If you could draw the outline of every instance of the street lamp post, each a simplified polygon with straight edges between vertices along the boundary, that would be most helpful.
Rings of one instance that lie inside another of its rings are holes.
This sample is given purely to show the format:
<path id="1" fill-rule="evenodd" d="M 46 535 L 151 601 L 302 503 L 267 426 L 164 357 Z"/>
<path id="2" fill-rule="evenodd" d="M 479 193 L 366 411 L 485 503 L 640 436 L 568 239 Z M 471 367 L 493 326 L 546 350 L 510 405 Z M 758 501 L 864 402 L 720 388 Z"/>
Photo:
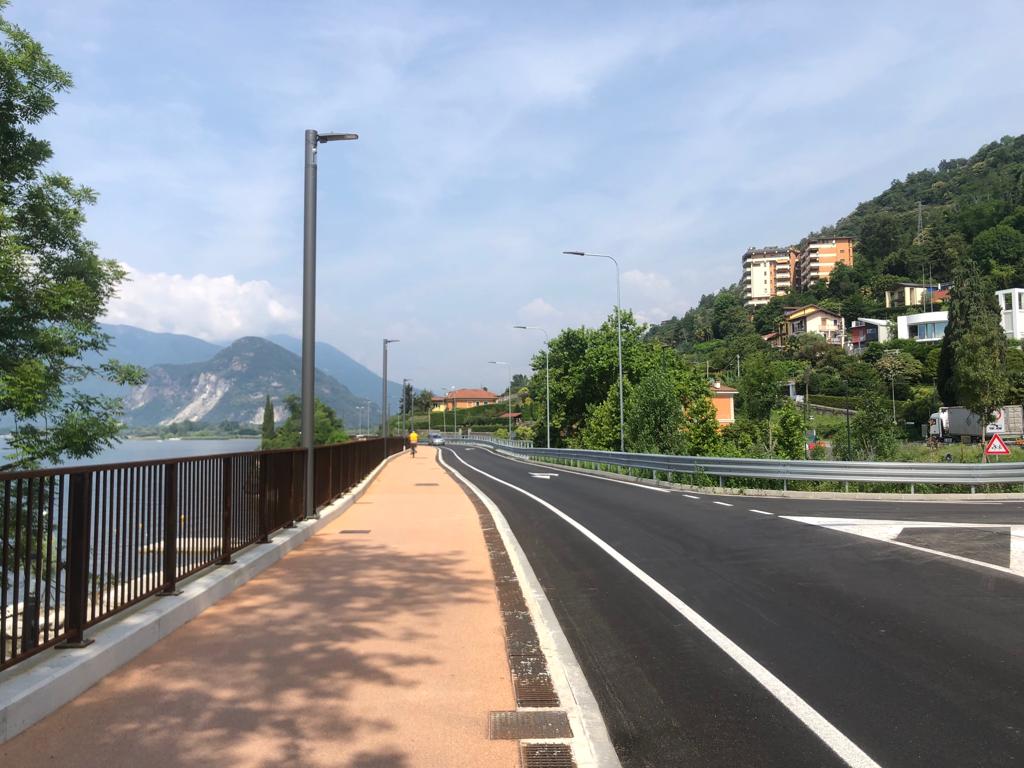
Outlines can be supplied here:
<path id="1" fill-rule="evenodd" d="M 511 441 L 512 437 L 512 426 L 511 403 L 512 371 L 512 367 L 510 363 L 503 361 L 488 361 L 489 364 L 504 365 L 508 367 L 508 373 L 509 377 L 507 405 L 508 427 L 508 440 Z"/>
<path id="2" fill-rule="evenodd" d="M 358 135 L 353 133 L 321 133 L 310 129 L 305 131 L 303 259 L 303 299 L 301 389 L 302 410 L 301 417 L 301 445 L 306 453 L 304 500 L 305 518 L 317 517 L 313 488 L 314 480 L 314 433 L 315 350 L 316 246 L 317 151 L 319 144 L 333 141 L 358 139 Z"/>
<path id="3" fill-rule="evenodd" d="M 387 448 L 386 439 L 388 436 L 388 423 L 387 378 L 388 374 L 387 369 L 388 345 L 392 343 L 396 343 L 401 340 L 384 338 L 382 347 L 383 349 L 382 372 L 383 379 L 382 386 L 382 402 L 381 435 L 385 440 L 385 458 L 387 455 Z"/>
<path id="4" fill-rule="evenodd" d="M 401 401 L 400 405 L 401 411 L 401 435 L 404 437 L 406 433 L 406 388 L 409 381 L 406 377 L 402 379 Z"/>
<path id="5" fill-rule="evenodd" d="M 545 351 L 546 403 L 546 447 L 551 448 L 550 436 L 551 438 L 550 401 L 549 355 L 550 348 L 549 337 L 545 329 L 535 326 L 516 325 L 514 328 L 524 330 L 538 330 L 544 334 L 545 342 Z"/>
<path id="6" fill-rule="evenodd" d="M 615 265 L 617 294 L 616 309 L 617 336 L 618 348 L 619 390 L 620 434 L 620 451 L 625 452 L 624 443 L 624 407 L 622 353 L 621 326 L 621 288 L 619 264 L 615 258 L 607 255 L 588 253 L 581 251 L 562 251 L 566 255 L 583 256 L 608 259 Z"/>
<path id="7" fill-rule="evenodd" d="M 453 395 L 452 399 L 453 407 L 453 432 L 455 437 L 458 437 L 457 418 L 457 396 Z M 445 392 L 450 395 L 457 391 L 456 385 L 451 385 Z"/>

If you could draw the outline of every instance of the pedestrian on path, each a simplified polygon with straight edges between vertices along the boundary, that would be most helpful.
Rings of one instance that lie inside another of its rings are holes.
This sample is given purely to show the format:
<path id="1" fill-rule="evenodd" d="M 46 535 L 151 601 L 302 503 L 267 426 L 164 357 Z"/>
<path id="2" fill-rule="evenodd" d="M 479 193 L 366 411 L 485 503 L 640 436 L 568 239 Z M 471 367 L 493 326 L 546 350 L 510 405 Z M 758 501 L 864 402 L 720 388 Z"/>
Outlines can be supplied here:
<path id="1" fill-rule="evenodd" d="M 411 429 L 408 435 L 408 443 L 411 450 L 412 458 L 415 458 L 416 454 L 416 450 L 418 442 L 418 433 L 413 429 Z"/>

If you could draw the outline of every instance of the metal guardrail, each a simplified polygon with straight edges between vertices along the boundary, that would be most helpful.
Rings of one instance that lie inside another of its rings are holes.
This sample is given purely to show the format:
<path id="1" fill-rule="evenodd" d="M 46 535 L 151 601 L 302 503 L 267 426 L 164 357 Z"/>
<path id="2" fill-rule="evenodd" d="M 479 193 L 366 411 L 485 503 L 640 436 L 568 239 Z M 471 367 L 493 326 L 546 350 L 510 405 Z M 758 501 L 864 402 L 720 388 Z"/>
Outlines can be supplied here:
<path id="1" fill-rule="evenodd" d="M 89 643 L 84 630 L 152 595 L 175 595 L 177 581 L 213 565 L 231 565 L 233 553 L 253 544 L 269 541 L 270 534 L 303 518 L 306 451 L 297 448 L 147 461 L 0 473 L 0 671 L 56 644 L 73 647 Z M 313 501 L 321 508 L 362 480 L 387 456 L 404 450 L 402 438 L 373 439 L 315 447 Z"/>
<path id="2" fill-rule="evenodd" d="M 550 459 L 562 462 L 580 462 L 687 475 L 702 475 L 720 478 L 746 478 L 782 481 L 784 488 L 789 481 L 816 481 L 854 483 L 880 483 L 899 484 L 916 485 L 960 485 L 973 487 L 997 484 L 1024 484 L 1024 463 L 1018 462 L 975 464 L 819 461 L 662 455 L 575 449 L 551 449 L 500 444 L 504 441 L 482 440 L 471 437 L 453 438 L 456 442 L 497 445 L 511 454 L 533 458 Z"/>

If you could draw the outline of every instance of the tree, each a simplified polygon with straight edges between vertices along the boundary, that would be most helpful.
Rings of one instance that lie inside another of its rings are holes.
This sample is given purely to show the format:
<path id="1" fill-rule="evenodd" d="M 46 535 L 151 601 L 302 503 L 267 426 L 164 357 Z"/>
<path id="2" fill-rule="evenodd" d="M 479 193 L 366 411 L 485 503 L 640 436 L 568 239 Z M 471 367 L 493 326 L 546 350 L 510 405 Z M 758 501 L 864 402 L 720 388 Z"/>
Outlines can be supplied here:
<path id="1" fill-rule="evenodd" d="M 685 451 L 686 455 L 703 456 L 712 456 L 720 454 L 722 447 L 722 439 L 715 409 L 710 397 L 706 394 L 691 401 L 686 409 L 683 419 L 683 432 L 685 440 Z"/>
<path id="2" fill-rule="evenodd" d="M 897 381 L 906 381 L 913 382 L 919 380 L 924 367 L 919 361 L 908 353 L 893 349 L 889 349 L 878 359 L 875 365 L 882 377 L 889 383 L 892 401 L 893 413 L 892 417 L 895 421 L 895 394 Z"/>
<path id="3" fill-rule="evenodd" d="M 941 398 L 946 405 L 958 404 L 968 408 L 987 424 L 992 411 L 1004 404 L 1008 389 L 1005 371 L 1007 343 L 1000 321 L 999 309 L 994 294 L 979 273 L 976 262 L 964 258 L 957 267 L 950 295 L 949 321 L 944 337 L 939 361 L 937 386 Z"/>
<path id="4" fill-rule="evenodd" d="M 899 429 L 892 421 L 888 405 L 882 397 L 874 392 L 861 397 L 857 411 L 851 421 L 851 430 L 852 446 L 845 446 L 845 432 L 841 431 L 835 440 L 843 454 L 855 459 L 872 460 L 889 460 L 895 457 L 900 437 Z"/>
<path id="5" fill-rule="evenodd" d="M 412 411 L 415 397 L 415 393 L 412 384 L 406 382 L 403 386 L 399 407 L 399 414 L 404 414 L 408 415 Z"/>
<path id="6" fill-rule="evenodd" d="M 626 403 L 626 443 L 630 451 L 646 453 L 678 454 L 683 447 L 682 422 L 682 389 L 678 380 L 662 369 L 654 369 L 631 388 Z"/>
<path id="7" fill-rule="evenodd" d="M 50 143 L 31 134 L 30 129 L 56 110 L 55 96 L 72 87 L 71 76 L 53 62 L 40 45 L 24 31 L 0 16 L 0 308 L 0 414 L 12 414 L 16 425 L 9 439 L 16 467 L 32 467 L 44 461 L 58 463 L 63 457 L 84 458 L 117 441 L 123 404 L 119 398 L 85 394 L 78 387 L 88 377 L 98 377 L 119 385 L 141 384 L 145 376 L 140 368 L 111 361 L 87 364 L 85 357 L 101 359 L 110 341 L 97 322 L 126 273 L 115 261 L 100 259 L 94 243 L 83 237 L 84 209 L 95 202 L 95 193 L 64 175 L 43 170 L 52 155 Z M 7 6 L 6 0 L 0 0 L 0 13 Z"/>
<path id="8" fill-rule="evenodd" d="M 273 405 L 269 393 L 266 397 L 262 425 L 262 438 L 264 442 L 272 440 L 275 434 L 275 414 Z"/>
<path id="9" fill-rule="evenodd" d="M 779 400 L 780 388 L 784 375 L 782 368 L 767 352 L 751 356 L 744 361 L 739 386 L 739 396 L 743 413 L 752 420 L 765 420 Z"/>
<path id="10" fill-rule="evenodd" d="M 415 395 L 414 400 L 415 411 L 422 413 L 426 413 L 433 408 L 433 392 L 425 389 Z"/>
<path id="11" fill-rule="evenodd" d="M 805 435 L 806 429 L 804 420 L 792 400 L 786 400 L 781 407 L 773 411 L 773 455 L 779 458 L 790 459 L 801 459 L 805 457 Z"/>
<path id="12" fill-rule="evenodd" d="M 295 448 L 301 446 L 301 420 L 302 406 L 301 399 L 296 395 L 290 395 L 285 398 L 285 404 L 290 414 L 271 439 L 263 438 L 262 449 L 279 448 Z M 332 408 L 316 398 L 314 408 L 314 445 L 322 445 L 343 442 L 349 438 L 340 419 Z"/>

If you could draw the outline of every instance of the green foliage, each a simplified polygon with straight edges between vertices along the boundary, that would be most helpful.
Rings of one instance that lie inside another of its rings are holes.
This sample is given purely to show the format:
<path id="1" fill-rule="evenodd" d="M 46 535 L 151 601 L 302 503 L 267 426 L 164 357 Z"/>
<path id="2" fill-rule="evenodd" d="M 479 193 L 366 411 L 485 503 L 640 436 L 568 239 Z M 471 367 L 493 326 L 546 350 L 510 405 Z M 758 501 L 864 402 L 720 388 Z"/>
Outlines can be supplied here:
<path id="1" fill-rule="evenodd" d="M 787 400 L 772 413 L 772 435 L 774 443 L 772 447 L 773 455 L 778 458 L 791 459 L 802 459 L 805 455 L 805 436 L 806 426 L 803 418 L 791 400 Z"/>
<path id="2" fill-rule="evenodd" d="M 273 405 L 270 396 L 267 394 L 265 403 L 262 424 L 261 434 L 264 442 L 272 440 L 275 434 L 275 415 Z"/>
<path id="3" fill-rule="evenodd" d="M 625 408 L 626 418 L 625 429 L 626 443 L 630 450 L 635 452 L 673 454 L 681 453 L 684 445 L 682 431 L 682 385 L 679 379 L 658 367 L 647 373 L 636 385 L 631 387 Z"/>
<path id="4" fill-rule="evenodd" d="M 1004 405 L 1009 388 L 1005 373 L 1007 342 L 999 320 L 999 310 L 995 297 L 986 281 L 981 278 L 975 261 L 965 259 L 959 265 L 950 296 L 949 320 L 940 355 L 938 390 L 946 405 L 960 404 L 966 407 L 986 421 L 991 411 Z"/>
<path id="5" fill-rule="evenodd" d="M 53 152 L 48 142 L 33 136 L 29 130 L 56 109 L 56 95 L 71 87 L 71 79 L 26 32 L 0 17 L 0 308 L 0 414 L 12 414 L 17 424 L 9 439 L 16 467 L 32 467 L 44 461 L 59 463 L 63 457 L 87 458 L 117 439 L 123 406 L 118 398 L 84 395 L 77 387 L 86 377 L 96 376 L 118 384 L 141 384 L 144 378 L 141 369 L 111 361 L 101 364 L 85 364 L 83 355 L 105 351 L 109 340 L 97 322 L 126 273 L 115 261 L 99 259 L 95 245 L 82 235 L 85 207 L 95 202 L 95 194 L 63 175 L 43 171 Z"/>
<path id="6" fill-rule="evenodd" d="M 744 360 L 739 385 L 739 394 L 740 406 L 744 415 L 753 420 L 761 420 L 766 419 L 779 400 L 782 393 L 781 387 L 787 376 L 784 365 L 767 352 L 761 352 Z"/>
<path id="7" fill-rule="evenodd" d="M 301 418 L 302 406 L 301 399 L 295 395 L 290 395 L 284 400 L 290 414 L 271 439 L 263 438 L 262 449 L 293 448 L 301 446 Z M 314 409 L 314 445 L 323 445 L 348 441 L 348 435 L 336 412 L 331 408 L 316 398 Z"/>
<path id="8" fill-rule="evenodd" d="M 682 426 L 685 443 L 685 454 L 695 456 L 715 456 L 721 453 L 723 444 L 715 409 L 708 394 L 691 399 L 684 413 Z"/>
<path id="9" fill-rule="evenodd" d="M 870 394 L 863 397 L 858 410 L 851 420 L 851 431 L 852 445 L 847 445 L 845 431 L 841 430 L 836 434 L 834 441 L 837 455 L 856 460 L 891 460 L 895 458 L 898 450 L 901 431 L 892 421 L 890 406 L 882 397 L 876 394 Z"/>

